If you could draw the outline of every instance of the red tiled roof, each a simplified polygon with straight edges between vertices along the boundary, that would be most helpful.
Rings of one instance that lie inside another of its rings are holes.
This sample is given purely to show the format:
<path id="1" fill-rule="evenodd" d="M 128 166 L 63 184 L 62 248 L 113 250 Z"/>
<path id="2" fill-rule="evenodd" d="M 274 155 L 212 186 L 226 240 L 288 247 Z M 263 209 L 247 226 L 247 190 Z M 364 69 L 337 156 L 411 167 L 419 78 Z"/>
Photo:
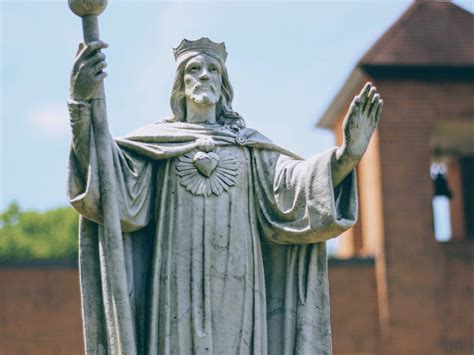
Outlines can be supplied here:
<path id="1" fill-rule="evenodd" d="M 390 73 L 394 75 L 409 77 L 422 73 L 433 76 L 448 75 L 465 75 L 468 71 L 472 77 L 474 66 L 474 15 L 449 2 L 423 1 L 415 1 L 401 17 L 397 20 L 360 60 L 325 112 L 318 121 L 317 126 L 321 128 L 331 128 L 340 113 L 346 109 L 355 93 L 368 79 L 367 73 L 373 78 Z"/>
<path id="2" fill-rule="evenodd" d="M 392 65 L 401 66 L 407 65 L 436 66 L 467 66 L 474 65 L 474 15 L 450 2 L 432 2 L 416 1 L 387 31 L 360 60 L 359 65 L 381 65 L 388 66 Z"/>

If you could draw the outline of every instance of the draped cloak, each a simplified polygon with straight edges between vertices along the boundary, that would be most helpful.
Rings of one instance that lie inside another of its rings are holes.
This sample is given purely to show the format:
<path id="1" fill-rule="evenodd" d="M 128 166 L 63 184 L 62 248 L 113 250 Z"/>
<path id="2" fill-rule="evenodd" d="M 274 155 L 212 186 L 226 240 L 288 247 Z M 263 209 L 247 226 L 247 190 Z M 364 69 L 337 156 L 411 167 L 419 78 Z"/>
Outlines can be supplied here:
<path id="1" fill-rule="evenodd" d="M 255 130 L 246 128 L 238 130 L 220 125 L 159 122 L 142 128 L 123 138 L 109 139 L 113 149 L 114 175 L 123 241 L 126 273 L 134 333 L 136 354 L 331 354 L 331 342 L 326 250 L 325 241 L 340 234 L 354 224 L 357 218 L 356 176 L 353 172 L 335 189 L 332 184 L 331 165 L 335 148 L 305 160 L 278 146 Z M 104 251 L 97 159 L 93 128 L 88 119 L 72 120 L 73 139 L 70 157 L 68 194 L 71 204 L 81 214 L 79 259 L 85 346 L 87 354 L 114 354 L 114 300 L 111 294 L 107 256 Z M 196 143 L 199 138 L 212 138 L 216 144 L 214 151 L 221 157 L 210 178 L 196 171 L 192 158 L 200 150 Z"/>

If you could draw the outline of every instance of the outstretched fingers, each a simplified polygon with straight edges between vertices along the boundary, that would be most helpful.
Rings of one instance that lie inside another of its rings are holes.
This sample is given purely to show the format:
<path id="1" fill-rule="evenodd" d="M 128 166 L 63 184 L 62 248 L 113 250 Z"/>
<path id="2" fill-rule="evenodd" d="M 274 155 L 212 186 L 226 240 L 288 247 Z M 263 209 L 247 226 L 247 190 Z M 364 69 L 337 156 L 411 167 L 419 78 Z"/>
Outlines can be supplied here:
<path id="1" fill-rule="evenodd" d="M 349 110 L 349 115 L 357 114 L 361 106 L 361 99 L 359 95 L 356 95 L 350 105 Z"/>
<path id="2" fill-rule="evenodd" d="M 369 106 L 368 107 L 368 111 L 367 113 L 368 117 L 373 117 L 378 107 L 380 96 L 378 93 L 375 93 L 372 98 Z"/>
<path id="3" fill-rule="evenodd" d="M 383 102 L 380 98 L 380 94 L 375 94 L 372 100 L 372 105 L 369 113 L 368 116 L 367 116 L 373 126 L 376 126 L 381 115 L 382 108 L 383 106 Z"/>
<path id="4" fill-rule="evenodd" d="M 372 87 L 372 84 L 369 82 L 367 82 L 362 89 L 358 96 L 360 97 L 360 101 L 363 107 L 365 106 L 369 93 Z"/>
<path id="5" fill-rule="evenodd" d="M 376 87 L 374 86 L 372 86 L 368 94 L 367 99 L 363 108 L 363 114 L 367 116 L 368 116 L 374 103 L 373 100 L 375 94 L 377 94 Z"/>
<path id="6" fill-rule="evenodd" d="M 381 98 L 378 103 L 377 111 L 376 111 L 374 119 L 375 121 L 375 123 L 377 123 L 381 116 L 381 114 L 383 106 L 383 101 Z"/>

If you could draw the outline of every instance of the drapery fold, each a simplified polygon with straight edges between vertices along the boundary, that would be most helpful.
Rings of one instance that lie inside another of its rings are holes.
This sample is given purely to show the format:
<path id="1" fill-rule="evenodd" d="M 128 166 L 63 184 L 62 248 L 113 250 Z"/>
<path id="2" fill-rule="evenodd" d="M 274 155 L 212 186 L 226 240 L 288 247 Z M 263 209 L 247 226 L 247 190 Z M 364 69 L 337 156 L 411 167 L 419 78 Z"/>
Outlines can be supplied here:
<path id="1" fill-rule="evenodd" d="M 357 217 L 357 199 L 355 175 L 353 171 L 335 190 L 332 184 L 331 165 L 335 148 L 306 160 L 297 160 L 284 155 L 273 156 L 272 151 L 256 151 L 253 155 L 254 167 L 255 194 L 260 202 L 257 214 L 261 231 L 263 256 L 267 296 L 267 316 L 269 347 L 269 354 L 332 354 L 332 348 L 330 327 L 329 288 L 327 274 L 326 240 L 337 236 L 356 223 Z"/>
<path id="2" fill-rule="evenodd" d="M 264 276 L 254 281 L 261 284 L 264 300 L 254 312 L 254 322 L 258 322 L 259 317 L 266 317 L 266 330 L 255 329 L 258 338 L 266 342 L 265 346 L 254 344 L 256 353 L 283 354 L 331 354 L 331 345 L 327 267 L 325 241 L 338 235 L 354 224 L 357 218 L 356 176 L 352 172 L 336 189 L 332 186 L 331 169 L 332 150 L 307 160 L 302 159 L 275 145 L 255 131 L 249 130 L 243 133 L 248 143 L 240 149 L 248 149 L 249 163 L 248 187 L 250 223 L 255 225 L 260 236 L 253 248 L 254 265 L 262 265 Z M 149 309 L 158 308 L 163 260 L 172 256 L 163 254 L 165 238 L 156 234 L 158 225 L 170 212 L 157 207 L 169 198 L 167 183 L 175 172 L 170 170 L 170 161 L 196 148 L 198 138 L 212 137 L 220 147 L 235 146 L 235 133 L 218 127 L 194 127 L 188 124 L 184 125 L 156 124 L 153 129 L 140 130 L 129 137 L 109 141 L 113 145 L 114 165 L 126 264 L 128 285 L 137 342 L 137 354 L 155 354 L 159 346 L 157 319 L 148 317 Z M 108 341 L 113 325 L 105 321 L 106 304 L 113 303 L 107 284 L 107 257 L 101 254 L 101 215 L 96 156 L 92 129 L 76 124 L 77 135 L 73 142 L 70 159 L 68 193 L 71 203 L 81 214 L 80 243 L 80 270 L 86 352 L 90 354 L 111 354 Z M 195 325 L 206 331 L 204 315 Z M 166 353 L 174 353 L 169 343 Z M 172 231 L 160 231 L 172 235 Z"/>

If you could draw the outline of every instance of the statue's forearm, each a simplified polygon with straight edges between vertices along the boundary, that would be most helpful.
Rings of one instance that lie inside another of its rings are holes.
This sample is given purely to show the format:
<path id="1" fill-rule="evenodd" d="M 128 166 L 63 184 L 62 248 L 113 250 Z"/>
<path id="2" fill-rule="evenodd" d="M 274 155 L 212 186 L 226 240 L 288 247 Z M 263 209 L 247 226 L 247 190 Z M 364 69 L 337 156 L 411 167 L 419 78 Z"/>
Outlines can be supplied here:
<path id="1" fill-rule="evenodd" d="M 359 163 L 359 159 L 351 158 L 342 147 L 339 147 L 336 152 L 333 156 L 331 163 L 331 168 L 332 180 L 334 188 L 340 185 L 340 184 L 350 173 L 357 165 Z"/>
<path id="2" fill-rule="evenodd" d="M 90 156 L 91 114 L 91 109 L 90 104 L 86 101 L 81 101 L 70 99 L 68 101 L 68 106 L 70 117 L 70 121 L 72 133 L 72 138 L 70 159 L 74 159 L 77 165 L 76 171 L 80 173 L 84 179 L 87 175 Z"/>
<path id="3" fill-rule="evenodd" d="M 91 105 L 89 101 L 81 100 L 70 98 L 68 101 L 68 106 L 70 118 L 70 122 L 72 131 L 72 148 L 82 166 L 87 167 L 89 158 L 90 143 L 91 135 L 91 118 L 92 114 L 91 109 Z"/>
<path id="4" fill-rule="evenodd" d="M 68 101 L 68 105 L 73 137 L 73 147 L 86 145 L 90 145 L 90 129 L 94 126 L 94 136 L 106 136 L 112 138 L 108 129 L 106 110 L 105 107 L 105 100 L 101 99 L 96 99 L 86 100 L 70 98 Z"/>
<path id="5" fill-rule="evenodd" d="M 68 101 L 68 106 L 70 117 L 70 121 L 72 132 L 72 149 L 81 165 L 85 170 L 89 165 L 89 155 L 91 147 L 94 142 L 91 140 L 93 135 L 95 137 L 105 135 L 107 140 L 111 139 L 106 122 L 106 118 L 100 106 L 105 104 L 101 102 L 92 102 L 95 100 L 81 100 L 70 98 Z"/>

